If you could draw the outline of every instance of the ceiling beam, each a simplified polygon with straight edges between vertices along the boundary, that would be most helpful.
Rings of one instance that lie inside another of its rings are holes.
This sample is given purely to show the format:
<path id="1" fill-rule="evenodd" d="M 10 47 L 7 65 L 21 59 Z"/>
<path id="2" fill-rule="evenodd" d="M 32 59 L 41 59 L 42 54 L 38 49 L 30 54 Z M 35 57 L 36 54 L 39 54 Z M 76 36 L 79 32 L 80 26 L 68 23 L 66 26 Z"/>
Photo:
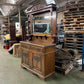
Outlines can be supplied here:
<path id="1" fill-rule="evenodd" d="M 17 4 L 7 3 L 0 3 L 0 5 L 12 6 L 19 6 Z"/>
<path id="2" fill-rule="evenodd" d="M 20 1 L 18 4 L 6 3 L 0 3 L 0 5 L 12 6 L 19 6 L 23 4 L 24 3 L 26 3 L 24 2 L 29 0 L 24 0 Z"/>
<path id="3" fill-rule="evenodd" d="M 20 6 L 21 5 L 27 1 L 29 0 L 23 0 L 21 1 L 20 1 L 18 5 Z"/>
<path id="4" fill-rule="evenodd" d="M 21 3 L 17 5 L 20 5 L 21 9 L 21 11 L 27 8 L 29 4 L 30 4 L 36 0 L 32 0 L 28 2 L 27 5 L 21 6 L 22 4 Z M 10 16 L 14 14 L 14 13 L 18 13 L 16 12 L 19 10 L 15 9 L 10 11 L 12 12 L 8 15 Z M 24 0 L 24 1 L 25 1 L 26 0 Z M 28 1 L 29 0 L 27 0 L 27 1 Z"/>

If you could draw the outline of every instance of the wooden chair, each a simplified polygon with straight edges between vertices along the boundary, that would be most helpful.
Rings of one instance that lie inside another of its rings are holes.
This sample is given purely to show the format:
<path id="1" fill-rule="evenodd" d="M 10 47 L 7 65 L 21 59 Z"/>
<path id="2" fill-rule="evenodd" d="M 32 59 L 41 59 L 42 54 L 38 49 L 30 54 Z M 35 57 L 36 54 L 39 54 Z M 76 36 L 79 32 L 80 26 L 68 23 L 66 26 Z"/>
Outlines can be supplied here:
<path id="1" fill-rule="evenodd" d="M 21 47 L 20 49 L 20 43 L 16 43 L 12 46 L 14 46 L 13 49 L 13 56 L 20 57 L 21 55 L 21 49 L 20 51 Z"/>

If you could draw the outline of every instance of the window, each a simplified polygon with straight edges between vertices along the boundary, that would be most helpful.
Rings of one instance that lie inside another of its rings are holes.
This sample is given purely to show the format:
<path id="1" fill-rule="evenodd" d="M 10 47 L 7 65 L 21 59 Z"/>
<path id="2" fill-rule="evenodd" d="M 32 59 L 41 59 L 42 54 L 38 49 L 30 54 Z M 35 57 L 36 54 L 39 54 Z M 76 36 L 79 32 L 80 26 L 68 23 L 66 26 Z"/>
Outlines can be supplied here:
<path id="1" fill-rule="evenodd" d="M 46 0 L 46 3 L 49 4 L 55 4 L 55 1 L 53 0 Z"/>
<path id="2" fill-rule="evenodd" d="M 3 16 L 4 14 L 4 13 L 0 7 L 0 12 L 1 12 Z"/>
<path id="3" fill-rule="evenodd" d="M 15 4 L 15 0 L 11 0 L 11 3 L 14 4 Z"/>

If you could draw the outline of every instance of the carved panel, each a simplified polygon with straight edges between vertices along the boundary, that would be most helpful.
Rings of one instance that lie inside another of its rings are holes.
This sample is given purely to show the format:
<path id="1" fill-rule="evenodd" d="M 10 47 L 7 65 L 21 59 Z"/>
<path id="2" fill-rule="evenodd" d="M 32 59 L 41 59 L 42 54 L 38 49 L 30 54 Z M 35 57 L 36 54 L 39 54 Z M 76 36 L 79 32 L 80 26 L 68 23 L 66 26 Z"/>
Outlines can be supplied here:
<path id="1" fill-rule="evenodd" d="M 34 59 L 37 63 L 40 62 L 40 57 L 36 56 L 34 56 Z"/>
<path id="2" fill-rule="evenodd" d="M 39 71 L 41 71 L 42 67 L 41 61 L 42 59 L 41 60 L 41 55 L 36 53 L 34 53 L 33 56 L 33 68 Z"/>
<path id="3" fill-rule="evenodd" d="M 28 51 L 23 50 L 22 52 L 22 56 L 23 58 L 22 62 L 28 65 L 29 65 L 29 55 Z"/>

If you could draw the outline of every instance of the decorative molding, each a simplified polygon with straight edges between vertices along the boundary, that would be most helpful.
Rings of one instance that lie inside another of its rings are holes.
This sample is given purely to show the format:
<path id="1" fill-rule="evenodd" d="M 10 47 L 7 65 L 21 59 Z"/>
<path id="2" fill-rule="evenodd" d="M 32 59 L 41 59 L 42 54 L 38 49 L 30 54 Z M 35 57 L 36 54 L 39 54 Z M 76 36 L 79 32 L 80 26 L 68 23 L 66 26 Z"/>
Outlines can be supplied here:
<path id="1" fill-rule="evenodd" d="M 41 4 L 35 6 L 30 10 L 33 11 L 39 10 L 45 7 L 47 5 Z"/>

